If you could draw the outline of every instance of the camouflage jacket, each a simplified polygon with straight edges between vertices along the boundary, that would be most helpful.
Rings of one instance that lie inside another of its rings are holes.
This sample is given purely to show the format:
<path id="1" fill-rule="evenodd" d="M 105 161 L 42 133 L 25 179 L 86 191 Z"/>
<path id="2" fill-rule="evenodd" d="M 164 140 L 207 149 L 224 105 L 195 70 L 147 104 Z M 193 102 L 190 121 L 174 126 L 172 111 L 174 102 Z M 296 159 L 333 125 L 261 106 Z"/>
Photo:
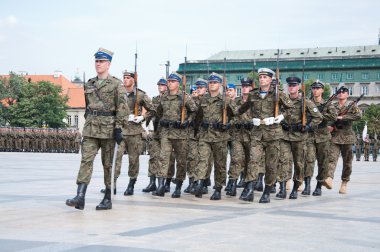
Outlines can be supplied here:
<path id="1" fill-rule="evenodd" d="M 137 98 L 138 104 L 138 116 L 142 115 L 142 109 L 145 108 L 147 112 L 148 113 L 143 114 L 144 118 L 149 118 L 153 116 L 155 112 L 155 110 L 152 103 L 152 100 L 147 96 L 145 92 L 139 89 L 138 90 L 138 100 Z M 123 120 L 123 135 L 136 135 L 141 134 L 145 131 L 144 130 L 142 126 L 142 123 L 138 123 L 138 124 L 128 120 L 130 116 L 126 116 Z M 126 98 L 129 110 L 131 114 L 134 114 L 135 99 L 135 92 L 128 94 L 126 92 Z"/>
<path id="2" fill-rule="evenodd" d="M 246 142 L 250 141 L 250 137 L 252 128 L 253 128 L 251 110 L 249 109 L 244 113 L 240 115 L 236 115 L 232 118 L 231 123 L 231 128 L 230 133 L 232 142 L 233 141 L 237 141 Z M 232 101 L 234 102 L 236 107 L 242 106 L 243 102 L 243 98 L 241 97 L 237 97 Z"/>
<path id="3" fill-rule="evenodd" d="M 199 141 L 212 142 L 216 142 L 227 141 L 229 138 L 229 130 L 221 128 L 222 127 L 223 107 L 223 98 L 221 94 L 217 95 L 219 96 L 211 97 L 208 93 L 200 98 L 200 102 L 197 113 L 196 118 L 196 128 L 199 132 Z M 229 119 L 233 116 L 233 112 L 235 108 L 233 103 L 231 99 L 226 99 L 227 105 L 227 114 Z"/>
<path id="4" fill-rule="evenodd" d="M 331 138 L 332 143 L 339 144 L 354 144 L 355 142 L 355 134 L 352 128 L 353 121 L 355 121 L 361 119 L 361 114 L 359 108 L 355 105 L 353 105 L 347 113 L 343 116 L 343 120 L 335 121 L 335 125 L 336 125 L 335 129 L 332 133 L 332 140 Z M 342 106 L 340 106 L 338 102 L 334 104 L 335 107 L 338 115 L 342 112 L 349 106 L 350 102 L 346 101 L 346 103 Z"/>
<path id="5" fill-rule="evenodd" d="M 167 94 L 162 95 L 160 101 L 159 105 L 157 107 L 157 119 L 159 123 L 158 128 L 159 128 L 160 138 L 164 136 L 170 139 L 188 139 L 189 129 L 188 127 L 193 120 L 195 112 L 198 110 L 195 103 L 192 99 L 190 95 L 186 94 L 185 101 L 185 121 L 188 125 L 184 127 L 180 127 L 181 119 L 181 113 L 183 100 L 182 99 L 182 95 L 183 94 L 179 93 L 175 95 Z"/>
<path id="6" fill-rule="evenodd" d="M 104 139 L 109 139 L 113 138 L 113 134 L 114 128 L 122 128 L 122 123 L 124 118 L 129 115 L 129 111 L 123 90 L 122 82 L 118 79 L 110 75 L 100 83 L 97 77 L 90 79 L 85 85 L 86 112 L 85 117 L 86 118 L 83 130 L 83 137 L 90 137 Z M 102 115 L 102 113 L 109 113 L 112 115 Z"/>
<path id="7" fill-rule="evenodd" d="M 372 141 L 371 141 L 373 145 L 373 149 L 375 150 L 379 148 L 379 140 L 377 139 L 372 139 Z"/>
<path id="8" fill-rule="evenodd" d="M 314 102 L 321 114 L 322 114 L 323 118 L 322 122 L 315 128 L 314 128 L 312 132 L 309 132 L 309 138 L 311 138 L 317 143 L 325 142 L 330 140 L 331 138 L 331 134 L 328 129 L 328 127 L 329 123 L 333 122 L 336 120 L 337 114 L 335 107 L 332 103 L 328 104 L 325 108 L 325 104 L 326 102 L 323 98 L 320 103 Z"/>
<path id="9" fill-rule="evenodd" d="M 246 102 L 242 104 L 238 110 L 238 113 L 241 114 L 245 113 L 249 109 L 251 109 L 252 118 L 265 119 L 263 118 L 274 117 L 275 103 L 275 93 L 273 87 L 271 87 L 267 95 L 262 98 L 260 94 L 260 89 L 259 87 L 252 90 L 249 94 Z M 268 126 L 263 123 L 259 126 L 255 126 L 251 132 L 251 138 L 260 141 L 269 141 L 281 139 L 283 136 L 283 131 L 281 126 L 277 124 L 270 125 Z M 282 93 L 280 93 L 279 98 L 279 111 L 282 108 L 290 108 L 293 106 L 291 101 Z"/>

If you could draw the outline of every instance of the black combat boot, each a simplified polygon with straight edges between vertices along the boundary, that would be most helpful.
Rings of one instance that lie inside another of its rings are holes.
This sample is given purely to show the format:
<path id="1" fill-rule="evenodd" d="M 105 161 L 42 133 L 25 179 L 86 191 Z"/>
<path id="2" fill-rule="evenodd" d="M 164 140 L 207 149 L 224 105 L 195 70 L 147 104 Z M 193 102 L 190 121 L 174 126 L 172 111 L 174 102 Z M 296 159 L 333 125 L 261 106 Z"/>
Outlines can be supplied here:
<path id="1" fill-rule="evenodd" d="M 321 196 L 322 194 L 322 188 L 321 190 L 322 186 L 322 183 L 318 181 L 316 186 L 315 190 L 312 195 L 315 196 Z"/>
<path id="2" fill-rule="evenodd" d="M 73 207 L 77 208 L 75 209 L 83 210 L 85 205 L 85 197 L 87 186 L 87 184 L 83 183 L 79 184 L 78 185 L 77 192 L 77 196 L 76 196 L 72 199 L 67 199 L 66 201 L 66 205 Z"/>
<path id="3" fill-rule="evenodd" d="M 200 179 L 202 180 L 198 180 L 196 183 L 196 185 L 194 189 L 194 195 L 199 198 L 202 198 L 202 194 L 204 193 L 202 193 L 204 185 L 204 180 Z"/>
<path id="4" fill-rule="evenodd" d="M 263 193 L 259 201 L 259 203 L 270 203 L 270 196 L 271 188 L 272 186 L 265 185 L 265 188 Z"/>
<path id="5" fill-rule="evenodd" d="M 226 191 L 228 193 L 231 189 L 233 180 L 231 179 L 229 179 L 224 191 Z"/>
<path id="6" fill-rule="evenodd" d="M 164 183 L 165 179 L 166 178 L 160 177 L 157 178 L 158 182 L 158 185 L 156 191 L 153 191 L 152 194 L 156 196 L 159 196 L 164 197 L 165 195 L 165 187 Z"/>
<path id="7" fill-rule="evenodd" d="M 188 187 L 184 190 L 184 193 L 190 193 L 190 191 L 193 185 L 194 179 L 192 176 L 190 179 L 189 177 L 189 183 Z"/>
<path id="8" fill-rule="evenodd" d="M 216 187 L 214 192 L 210 198 L 210 200 L 221 200 L 221 191 L 222 187 Z"/>
<path id="9" fill-rule="evenodd" d="M 115 196 L 116 194 L 116 180 L 114 183 L 114 192 L 113 192 Z M 106 189 L 102 189 L 101 188 L 100 193 L 105 193 L 106 191 Z"/>
<path id="10" fill-rule="evenodd" d="M 254 191 L 255 183 L 252 181 L 248 181 L 250 182 L 246 182 L 246 186 L 243 191 L 239 199 L 240 200 L 246 201 L 253 202 L 254 196 Z"/>
<path id="11" fill-rule="evenodd" d="M 311 183 L 311 177 L 306 177 L 304 178 L 305 182 L 305 187 L 301 194 L 302 195 L 306 196 L 311 194 L 310 181 Z"/>
<path id="12" fill-rule="evenodd" d="M 231 187 L 229 191 L 228 190 L 226 194 L 230 196 L 236 196 L 237 184 L 237 179 L 233 180 L 232 179 Z"/>
<path id="13" fill-rule="evenodd" d="M 166 178 L 165 183 L 165 192 L 170 192 L 170 186 L 172 179 L 173 178 Z"/>
<path id="14" fill-rule="evenodd" d="M 280 186 L 280 190 L 279 191 L 276 195 L 276 198 L 283 199 L 287 198 L 286 197 L 286 181 L 281 181 L 283 182 L 279 182 Z"/>
<path id="15" fill-rule="evenodd" d="M 96 206 L 96 210 L 105 210 L 112 209 L 111 194 L 111 189 L 106 188 L 105 194 L 103 199 L 100 203 L 100 204 Z"/>
<path id="16" fill-rule="evenodd" d="M 244 172 L 241 172 L 240 177 L 240 179 L 238 183 L 237 184 L 237 188 L 243 188 L 244 187 L 243 183 L 244 184 L 245 177 Z"/>
<path id="17" fill-rule="evenodd" d="M 297 199 L 298 197 L 298 193 L 299 181 L 295 180 L 297 181 L 294 181 L 293 187 L 292 191 L 289 196 L 289 199 Z"/>
<path id="18" fill-rule="evenodd" d="M 263 179 L 264 175 L 263 173 L 259 173 L 258 181 L 255 186 L 254 190 L 259 191 L 263 191 Z"/>
<path id="19" fill-rule="evenodd" d="M 125 196 L 133 195 L 134 193 L 134 186 L 136 181 L 136 177 L 135 179 L 130 179 L 128 186 L 124 193 Z"/>
<path id="20" fill-rule="evenodd" d="M 271 192 L 269 193 L 276 193 L 276 186 L 277 180 L 276 180 L 271 188 Z"/>
<path id="21" fill-rule="evenodd" d="M 176 180 L 176 185 L 175 190 L 172 195 L 171 197 L 174 198 L 179 198 L 181 195 L 181 189 L 183 182 L 184 181 Z"/>
<path id="22" fill-rule="evenodd" d="M 151 177 L 150 175 L 150 182 L 147 187 L 142 190 L 144 192 L 151 192 L 156 190 L 157 189 L 156 184 L 156 176 L 152 175 Z"/>

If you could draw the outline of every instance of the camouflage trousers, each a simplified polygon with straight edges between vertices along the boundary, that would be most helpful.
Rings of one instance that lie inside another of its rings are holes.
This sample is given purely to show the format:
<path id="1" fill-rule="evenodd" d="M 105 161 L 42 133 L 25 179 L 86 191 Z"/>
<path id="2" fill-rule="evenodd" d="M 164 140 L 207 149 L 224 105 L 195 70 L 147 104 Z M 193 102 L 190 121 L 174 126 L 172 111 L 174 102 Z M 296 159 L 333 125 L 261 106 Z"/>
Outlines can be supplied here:
<path id="1" fill-rule="evenodd" d="M 365 160 L 369 160 L 370 148 L 368 147 L 364 147 L 364 156 Z"/>
<path id="2" fill-rule="evenodd" d="M 176 162 L 176 178 L 178 181 L 182 181 L 186 179 L 186 159 L 188 146 L 187 139 L 169 139 L 163 135 L 160 140 L 160 145 L 159 164 L 157 173 L 157 177 L 162 177 L 167 178 L 169 173 L 170 161 L 171 155 L 173 155 L 173 150 Z"/>
<path id="3" fill-rule="evenodd" d="M 193 139 L 189 139 L 188 142 L 187 164 L 187 176 L 190 178 L 194 178 L 195 176 L 195 172 L 198 160 L 198 141 Z"/>
<path id="4" fill-rule="evenodd" d="M 329 157 L 330 141 L 328 141 L 317 143 L 313 140 L 312 141 L 308 140 L 306 157 L 305 168 L 305 177 L 312 177 L 313 175 L 314 170 L 315 162 L 317 159 L 318 173 L 316 179 L 317 181 L 322 182 L 327 178 L 328 174 Z"/>
<path id="5" fill-rule="evenodd" d="M 280 150 L 278 166 L 277 175 L 277 180 L 280 182 L 285 182 L 291 179 L 293 172 L 293 168 L 292 170 L 293 164 L 293 158 L 287 145 L 285 141 L 286 140 L 281 139 L 280 142 Z"/>
<path id="6" fill-rule="evenodd" d="M 265 185 L 272 186 L 275 182 L 277 177 L 277 173 L 279 160 L 280 140 L 264 141 L 252 140 L 251 143 L 250 156 L 250 160 L 246 177 L 245 182 L 255 181 L 257 179 L 259 171 L 262 171 L 264 166 L 265 172 Z"/>
<path id="7" fill-rule="evenodd" d="M 304 170 L 304 164 L 306 156 L 306 141 L 288 141 L 284 140 L 284 151 L 285 151 L 288 158 L 288 160 L 293 159 L 293 165 L 291 165 L 290 161 L 287 161 L 288 164 L 290 164 L 287 168 L 288 173 L 290 173 L 294 165 L 293 181 L 297 181 L 302 184 L 305 175 Z"/>
<path id="8" fill-rule="evenodd" d="M 372 149 L 373 153 L 373 161 L 377 161 L 377 159 L 379 148 L 377 147 L 373 147 L 373 151 Z"/>
<path id="9" fill-rule="evenodd" d="M 352 172 L 352 163 L 353 157 L 352 148 L 352 144 L 340 144 L 330 143 L 329 159 L 328 172 L 328 177 L 334 178 L 334 174 L 336 169 L 337 164 L 340 154 L 342 155 L 343 162 L 343 166 L 341 178 L 342 181 L 350 181 L 350 176 Z"/>
<path id="10" fill-rule="evenodd" d="M 159 139 L 152 139 L 152 140 L 148 142 L 149 146 L 149 156 L 150 154 L 149 161 L 148 176 L 157 176 L 159 164 L 160 148 L 160 143 Z M 167 178 L 171 178 L 174 176 L 175 172 L 175 158 L 173 150 L 170 157 L 169 166 L 169 168 L 167 176 Z"/>
<path id="11" fill-rule="evenodd" d="M 361 146 L 359 145 L 355 145 L 355 149 L 356 153 L 355 152 L 356 156 L 356 160 L 359 161 L 360 161 L 361 157 Z"/>
<path id="12" fill-rule="evenodd" d="M 230 153 L 231 159 L 228 172 L 229 178 L 235 180 L 239 178 L 241 172 L 242 172 L 246 173 L 248 168 L 249 161 L 250 155 L 250 142 L 246 141 L 247 142 L 234 140 L 231 143 L 231 149 Z"/>
<path id="13" fill-rule="evenodd" d="M 99 149 L 101 149 L 101 160 L 103 165 L 104 175 L 104 183 L 107 188 L 111 188 L 111 176 L 112 162 L 115 144 L 115 141 L 112 139 L 103 139 L 87 137 L 84 136 L 82 144 L 82 155 L 80 167 L 77 178 L 76 184 L 84 183 L 88 185 L 90 182 L 93 170 L 93 163 L 96 155 Z"/>
<path id="14" fill-rule="evenodd" d="M 226 173 L 227 151 L 227 141 L 215 142 L 207 142 L 200 140 L 198 147 L 198 156 L 199 158 L 197 167 L 195 173 L 195 180 L 205 179 L 209 177 L 210 174 L 208 174 L 210 167 L 210 156 L 212 154 L 214 163 L 214 180 L 216 188 L 221 188 L 225 185 L 226 181 Z"/>

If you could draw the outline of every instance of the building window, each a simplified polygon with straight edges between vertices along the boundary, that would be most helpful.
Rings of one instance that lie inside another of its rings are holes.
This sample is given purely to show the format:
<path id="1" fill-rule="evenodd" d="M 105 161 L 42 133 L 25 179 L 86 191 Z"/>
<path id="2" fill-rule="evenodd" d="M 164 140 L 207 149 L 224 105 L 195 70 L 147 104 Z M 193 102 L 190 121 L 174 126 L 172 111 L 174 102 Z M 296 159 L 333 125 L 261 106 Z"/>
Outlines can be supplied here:
<path id="1" fill-rule="evenodd" d="M 362 73 L 362 79 L 365 80 L 369 79 L 369 73 Z"/>
<path id="2" fill-rule="evenodd" d="M 237 87 L 237 96 L 241 96 L 241 88 L 239 87 Z"/>
<path id="3" fill-rule="evenodd" d="M 347 73 L 346 78 L 349 79 L 353 79 L 353 73 Z"/>
<path id="4" fill-rule="evenodd" d="M 377 89 L 377 93 L 380 93 L 380 86 L 378 84 L 376 91 Z"/>
<path id="5" fill-rule="evenodd" d="M 337 94 L 336 93 L 338 89 L 338 86 L 332 86 L 331 84 L 331 87 L 333 94 Z"/>
<path id="6" fill-rule="evenodd" d="M 331 78 L 333 80 L 337 80 L 338 78 L 338 74 L 336 73 L 332 73 Z"/>
<path id="7" fill-rule="evenodd" d="M 368 93 L 369 89 L 368 85 L 364 85 L 366 86 L 361 86 L 361 94 L 368 95 L 369 91 Z"/>
<path id="8" fill-rule="evenodd" d="M 377 74 L 377 79 L 380 79 L 380 72 L 378 73 Z"/>
<path id="9" fill-rule="evenodd" d="M 71 119 L 72 121 L 71 115 L 68 115 L 67 118 L 67 122 L 68 126 L 71 126 L 71 121 L 72 123 Z"/>
<path id="10" fill-rule="evenodd" d="M 349 93 L 349 95 L 352 95 L 353 93 L 353 87 L 348 87 Z"/>
<path id="11" fill-rule="evenodd" d="M 244 77 L 242 75 L 238 75 L 237 77 L 237 81 L 238 79 L 239 81 Z"/>
<path id="12" fill-rule="evenodd" d="M 309 74 L 304 74 L 304 80 L 309 80 Z"/>
<path id="13" fill-rule="evenodd" d="M 324 79 L 324 74 L 320 73 L 321 74 L 317 74 L 317 79 L 322 80 Z"/>
<path id="14" fill-rule="evenodd" d="M 78 128 L 79 122 L 78 115 L 75 115 L 74 118 L 74 125 L 77 129 Z"/>

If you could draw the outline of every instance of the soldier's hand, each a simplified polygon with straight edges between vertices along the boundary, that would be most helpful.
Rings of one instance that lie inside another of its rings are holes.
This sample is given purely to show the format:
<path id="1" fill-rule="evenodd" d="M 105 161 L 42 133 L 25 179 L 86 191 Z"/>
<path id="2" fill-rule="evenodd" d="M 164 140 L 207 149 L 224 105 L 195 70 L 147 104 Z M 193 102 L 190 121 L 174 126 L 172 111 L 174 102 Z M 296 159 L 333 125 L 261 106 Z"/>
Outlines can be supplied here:
<path id="1" fill-rule="evenodd" d="M 284 118 L 285 117 L 281 114 L 279 115 L 278 116 L 274 118 L 274 123 L 279 124 Z"/>
<path id="2" fill-rule="evenodd" d="M 114 138 L 117 143 L 118 144 L 120 145 L 123 139 L 122 130 L 119 128 L 115 128 L 114 131 Z"/>
<path id="3" fill-rule="evenodd" d="M 136 116 L 135 118 L 134 116 L 133 122 L 138 124 L 139 123 L 143 121 L 144 119 L 144 117 L 142 116 Z"/>

